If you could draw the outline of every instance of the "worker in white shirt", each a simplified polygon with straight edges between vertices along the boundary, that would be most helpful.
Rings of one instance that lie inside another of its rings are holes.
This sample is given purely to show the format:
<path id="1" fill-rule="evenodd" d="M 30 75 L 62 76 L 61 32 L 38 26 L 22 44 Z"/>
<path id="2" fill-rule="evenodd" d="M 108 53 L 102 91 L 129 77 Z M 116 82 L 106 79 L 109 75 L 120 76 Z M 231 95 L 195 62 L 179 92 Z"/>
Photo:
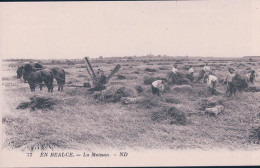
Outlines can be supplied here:
<path id="1" fill-rule="evenodd" d="M 210 72 L 210 67 L 207 62 L 206 64 L 203 68 L 204 71 L 206 72 Z"/>
<path id="2" fill-rule="evenodd" d="M 164 80 L 157 80 L 153 82 L 152 85 L 152 93 L 155 95 L 160 96 L 160 92 L 163 91 L 164 91 L 165 87 L 164 82 L 165 84 Z"/>
<path id="3" fill-rule="evenodd" d="M 210 91 L 212 95 L 216 94 L 216 87 L 218 82 L 218 78 L 214 75 L 208 73 L 210 72 L 206 72 L 204 75 L 204 80 L 205 78 L 207 82 L 207 86 Z"/>
<path id="4" fill-rule="evenodd" d="M 201 80 L 204 76 L 206 72 L 207 72 L 211 73 L 210 68 L 208 65 L 208 63 L 206 63 L 206 64 L 200 72 L 198 77 L 196 81 L 197 82 Z"/>
<path id="5" fill-rule="evenodd" d="M 176 63 L 172 69 L 172 72 L 177 75 L 178 69 L 177 70 L 177 65 Z"/>

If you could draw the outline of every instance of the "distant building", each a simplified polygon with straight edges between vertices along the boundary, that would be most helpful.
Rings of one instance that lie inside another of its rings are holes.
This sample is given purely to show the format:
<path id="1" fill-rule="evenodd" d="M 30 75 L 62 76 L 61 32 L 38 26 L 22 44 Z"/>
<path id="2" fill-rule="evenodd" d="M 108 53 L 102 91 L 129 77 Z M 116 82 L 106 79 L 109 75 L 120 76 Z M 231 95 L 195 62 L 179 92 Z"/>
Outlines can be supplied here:
<path id="1" fill-rule="evenodd" d="M 152 55 L 151 53 L 146 56 L 148 57 L 154 57 L 154 55 Z"/>

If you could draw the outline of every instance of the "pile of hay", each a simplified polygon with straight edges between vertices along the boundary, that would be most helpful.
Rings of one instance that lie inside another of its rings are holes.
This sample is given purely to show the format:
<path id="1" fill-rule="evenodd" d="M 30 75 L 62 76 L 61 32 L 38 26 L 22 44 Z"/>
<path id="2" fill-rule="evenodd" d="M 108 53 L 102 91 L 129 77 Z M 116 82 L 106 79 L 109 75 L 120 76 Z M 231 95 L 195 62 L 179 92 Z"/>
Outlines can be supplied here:
<path id="1" fill-rule="evenodd" d="M 152 114 L 151 118 L 153 121 L 160 122 L 165 122 L 169 124 L 182 125 L 187 125 L 187 119 L 186 114 L 175 107 L 164 107 L 158 111 L 154 111 Z"/>
<path id="2" fill-rule="evenodd" d="M 30 102 L 24 102 L 19 104 L 16 109 L 24 109 L 29 108 L 32 110 L 30 111 L 41 110 L 52 110 L 57 103 L 58 105 L 58 100 L 48 97 L 40 97 L 34 96 L 30 98 Z"/>
<path id="3" fill-rule="evenodd" d="M 65 91 L 67 95 L 72 96 L 86 96 L 88 94 L 86 89 L 85 91 L 84 89 L 84 91 L 80 88 L 75 88 L 71 89 L 68 89 Z M 88 85 L 87 83 L 86 86 Z"/>
<path id="4" fill-rule="evenodd" d="M 146 68 L 145 67 L 145 71 L 150 72 L 157 72 L 157 70 L 156 69 Z"/>
<path id="5" fill-rule="evenodd" d="M 237 65 L 237 68 L 242 68 L 246 67 L 246 65 L 241 63 Z"/>
<path id="6" fill-rule="evenodd" d="M 105 90 L 103 90 L 99 96 L 99 100 L 107 102 L 117 102 L 122 101 L 120 100 L 124 97 L 135 97 L 136 95 L 136 93 L 134 89 L 123 86 L 117 85 L 113 86 L 112 86 Z"/>
<path id="7" fill-rule="evenodd" d="M 159 70 L 168 70 L 170 68 L 164 67 L 159 67 Z"/>
<path id="8" fill-rule="evenodd" d="M 155 77 L 145 76 L 144 79 L 144 84 L 147 85 L 151 85 L 154 81 L 159 80 L 166 80 L 166 78 L 159 77 Z"/>
<path id="9" fill-rule="evenodd" d="M 172 98 L 165 98 L 165 102 L 167 103 L 176 104 L 180 104 L 180 100 Z"/>
<path id="10" fill-rule="evenodd" d="M 234 85 L 238 91 L 242 91 L 246 89 L 248 87 L 248 83 L 246 81 L 241 75 L 237 74 L 236 74 L 232 81 L 234 84 Z"/>
<path id="11" fill-rule="evenodd" d="M 197 109 L 202 110 L 203 110 L 203 111 L 207 109 L 208 108 L 213 108 L 217 106 L 221 106 L 219 105 L 223 106 L 223 101 L 220 99 L 213 98 L 209 99 L 203 99 L 199 102 L 198 106 L 199 108 Z"/>
<path id="12" fill-rule="evenodd" d="M 171 87 L 171 90 L 181 92 L 185 93 L 183 92 L 189 92 L 187 93 L 192 92 L 192 87 L 189 85 L 179 85 Z"/>
<path id="13" fill-rule="evenodd" d="M 121 104 L 126 105 L 131 104 L 135 104 L 139 103 L 140 99 L 136 98 L 129 97 L 126 97 L 122 98 Z"/>
<path id="14" fill-rule="evenodd" d="M 196 89 L 197 96 L 200 97 L 210 97 L 211 95 L 210 90 L 209 92 L 208 88 L 204 87 L 202 88 Z"/>
<path id="15" fill-rule="evenodd" d="M 137 86 L 136 84 L 135 89 L 138 93 L 144 92 L 142 91 L 144 90 L 142 86 L 138 85 Z"/>
<path id="16" fill-rule="evenodd" d="M 117 77 L 117 79 L 124 80 L 122 79 L 126 79 L 126 77 L 122 75 L 119 74 Z"/>
<path id="17" fill-rule="evenodd" d="M 260 89 L 254 86 L 249 86 L 249 87 L 244 90 L 244 91 L 249 92 L 260 92 Z"/>
<path id="18" fill-rule="evenodd" d="M 205 110 L 205 114 L 212 116 L 216 116 L 224 112 L 224 106 L 222 105 L 216 105 L 218 106 L 207 108 Z"/>
<path id="19" fill-rule="evenodd" d="M 138 100 L 139 106 L 139 108 L 152 109 L 157 107 L 161 107 L 164 106 L 165 103 L 163 102 L 161 97 L 157 97 L 146 95 L 144 96 L 143 96 L 138 99 L 139 101 Z"/>
<path id="20" fill-rule="evenodd" d="M 167 78 L 168 82 L 171 86 L 173 84 L 177 85 L 190 84 L 190 81 L 186 78 L 184 74 L 178 72 L 177 74 L 173 73 L 174 72 L 170 72 L 168 73 L 167 74 Z"/>

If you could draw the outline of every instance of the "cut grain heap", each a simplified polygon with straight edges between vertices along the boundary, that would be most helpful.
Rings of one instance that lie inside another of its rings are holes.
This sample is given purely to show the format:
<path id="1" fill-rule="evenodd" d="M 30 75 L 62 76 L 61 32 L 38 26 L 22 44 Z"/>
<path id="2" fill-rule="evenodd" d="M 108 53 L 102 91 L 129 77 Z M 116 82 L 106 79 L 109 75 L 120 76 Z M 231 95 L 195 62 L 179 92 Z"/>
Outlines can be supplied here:
<path id="1" fill-rule="evenodd" d="M 115 86 L 112 86 L 107 89 L 102 91 L 98 98 L 102 101 L 109 102 L 117 102 L 122 101 L 120 100 L 124 97 L 135 97 L 136 95 L 136 94 L 135 90 L 127 87 L 118 85 L 113 85 Z"/>
<path id="2" fill-rule="evenodd" d="M 212 99 L 203 99 L 200 101 L 198 107 L 199 105 L 199 110 L 205 110 L 207 108 L 212 108 L 219 105 L 223 105 L 223 101 L 220 99 L 214 98 L 210 98 Z"/>
<path id="3" fill-rule="evenodd" d="M 248 86 L 248 85 L 245 79 L 241 76 L 238 74 L 236 74 L 232 81 L 234 84 L 234 85 L 238 91 L 242 91 L 245 90 Z"/>
<path id="4" fill-rule="evenodd" d="M 166 78 L 159 77 L 155 77 L 145 76 L 144 79 L 144 85 L 151 85 L 154 81 L 159 80 L 166 80 Z"/>
<path id="5" fill-rule="evenodd" d="M 156 69 L 146 68 L 145 67 L 145 71 L 150 72 L 157 72 L 157 70 Z"/>
<path id="6" fill-rule="evenodd" d="M 117 79 L 122 80 L 127 78 L 124 76 L 119 74 L 117 77 Z"/>
<path id="7" fill-rule="evenodd" d="M 168 82 L 171 86 L 173 84 L 177 85 L 190 84 L 189 80 L 186 78 L 184 74 L 178 72 L 177 74 L 173 73 L 174 72 L 171 72 L 167 73 L 167 75 Z"/>
<path id="8" fill-rule="evenodd" d="M 31 110 L 32 111 L 41 109 L 44 110 L 50 110 L 54 108 L 52 107 L 58 103 L 58 101 L 57 100 L 47 97 L 40 97 L 34 96 L 30 98 L 30 102 L 26 102 L 20 103 L 18 107 L 16 108 L 19 109 L 23 109 L 30 108 Z"/>
<path id="9" fill-rule="evenodd" d="M 137 86 L 136 84 L 135 89 L 138 93 L 144 92 L 142 91 L 144 90 L 142 86 L 138 85 Z"/>
<path id="10" fill-rule="evenodd" d="M 151 118 L 153 121 L 160 122 L 165 122 L 169 124 L 182 125 L 186 125 L 187 123 L 187 121 L 186 114 L 175 107 L 165 107 L 157 111 L 155 111 L 153 112 Z"/>
<path id="11" fill-rule="evenodd" d="M 212 116 L 216 116 L 224 112 L 225 106 L 223 105 L 223 101 L 220 99 L 216 98 L 212 98 L 210 99 L 202 99 L 199 103 L 199 110 L 200 110 L 204 111 L 206 115 Z"/>

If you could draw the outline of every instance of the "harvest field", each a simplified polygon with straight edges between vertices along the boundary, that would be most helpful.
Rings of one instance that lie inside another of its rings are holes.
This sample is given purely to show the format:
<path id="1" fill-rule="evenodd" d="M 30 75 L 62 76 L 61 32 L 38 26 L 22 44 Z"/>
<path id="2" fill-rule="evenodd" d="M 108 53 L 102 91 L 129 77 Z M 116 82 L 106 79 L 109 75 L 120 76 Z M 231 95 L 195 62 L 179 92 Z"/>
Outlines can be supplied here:
<path id="1" fill-rule="evenodd" d="M 89 77 L 83 63 L 72 64 L 43 61 L 43 67 L 59 67 L 64 69 L 66 73 L 66 84 L 63 92 L 58 92 L 55 85 L 53 93 L 48 93 L 45 86 L 41 92 L 37 87 L 35 92 L 31 92 L 28 84 L 23 82 L 16 77 L 17 66 L 9 66 L 10 64 L 17 65 L 17 61 L 2 61 L 2 88 L 4 101 L 1 106 L 4 141 L 3 147 L 11 149 L 28 150 L 71 149 L 89 150 L 100 149 L 123 149 L 130 148 L 135 150 L 146 149 L 198 149 L 209 150 L 213 149 L 244 150 L 259 150 L 260 124 L 260 61 L 241 58 L 232 59 L 216 58 L 195 58 L 189 57 L 165 59 L 147 59 L 141 60 L 137 57 L 130 61 L 115 60 L 111 61 L 107 60 L 103 61 L 94 60 L 90 61 L 95 71 L 99 68 L 104 69 L 106 76 L 118 64 L 122 65 L 119 72 L 114 75 L 107 85 L 107 90 L 91 92 L 86 87 L 67 87 L 71 84 L 83 86 L 83 82 L 88 82 Z M 168 78 L 166 74 L 170 72 L 175 62 L 182 73 L 188 73 L 187 65 L 193 65 L 196 77 L 206 61 L 221 82 L 228 73 L 228 66 L 233 68 L 243 76 L 248 72 L 249 68 L 256 70 L 257 75 L 255 85 L 258 90 L 239 92 L 236 99 L 225 96 L 226 85 L 218 84 L 217 88 L 218 94 L 214 96 L 210 95 L 204 82 L 173 85 L 160 97 L 152 95 L 151 84 L 155 79 Z M 224 110 L 221 114 L 214 116 L 205 113 L 205 108 L 223 104 Z"/>

